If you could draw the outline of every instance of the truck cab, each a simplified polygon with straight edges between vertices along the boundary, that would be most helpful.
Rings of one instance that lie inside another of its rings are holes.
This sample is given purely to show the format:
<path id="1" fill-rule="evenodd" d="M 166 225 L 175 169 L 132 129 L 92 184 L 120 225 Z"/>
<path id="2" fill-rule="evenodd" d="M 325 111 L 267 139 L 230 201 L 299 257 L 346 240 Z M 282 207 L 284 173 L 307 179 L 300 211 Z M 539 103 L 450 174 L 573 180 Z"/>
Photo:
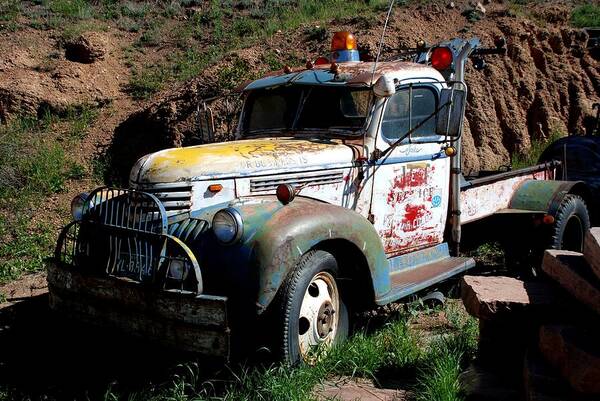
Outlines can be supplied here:
<path id="1" fill-rule="evenodd" d="M 51 307 L 81 320 L 106 324 L 189 351 L 226 357 L 255 324 L 276 326 L 273 348 L 290 364 L 308 359 L 314 346 L 330 345 L 346 337 L 353 309 L 391 303 L 474 267 L 474 259 L 458 255 L 463 224 L 497 215 L 526 214 L 552 224 L 567 194 L 582 201 L 577 217 L 582 231 L 589 227 L 583 184 L 553 180 L 554 163 L 495 177 L 466 182 L 460 171 L 461 135 L 467 89 L 463 79 L 465 62 L 474 54 L 501 52 L 501 47 L 482 49 L 478 40 L 453 40 L 429 47 L 424 44 L 415 50 L 411 61 L 360 62 L 352 34 L 336 33 L 330 58 L 296 69 L 286 68 L 243 86 L 244 102 L 235 141 L 163 150 L 143 157 L 131 169 L 129 189 L 101 188 L 75 197 L 72 206 L 74 221 L 62 230 L 48 277 Z"/>

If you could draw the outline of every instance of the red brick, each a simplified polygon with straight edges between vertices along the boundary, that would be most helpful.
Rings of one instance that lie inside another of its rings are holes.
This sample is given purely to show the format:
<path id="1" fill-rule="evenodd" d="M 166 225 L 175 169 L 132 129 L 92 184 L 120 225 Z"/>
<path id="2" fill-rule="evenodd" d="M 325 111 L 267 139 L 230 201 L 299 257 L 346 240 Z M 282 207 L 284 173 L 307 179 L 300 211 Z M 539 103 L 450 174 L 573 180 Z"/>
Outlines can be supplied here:
<path id="1" fill-rule="evenodd" d="M 525 391 L 525 401 L 556 401 L 573 400 L 577 398 L 564 379 L 560 376 L 558 371 L 550 366 L 543 358 L 537 349 L 528 349 L 524 358 L 523 373 L 523 383 Z"/>
<path id="2" fill-rule="evenodd" d="M 559 370 L 561 374 L 576 391 L 587 394 L 600 394 L 600 346 L 597 341 L 598 334 L 593 335 L 579 328 L 572 326 L 545 325 L 540 328 L 539 339 L 539 348 L 544 357 L 555 369 Z"/>
<path id="3" fill-rule="evenodd" d="M 557 282 L 577 300 L 586 305 L 599 314 L 600 314 L 600 281 L 592 272 L 590 267 L 586 262 L 582 254 L 576 252 L 557 250 L 547 250 L 544 256 L 542 268 L 545 273 Z"/>
<path id="4" fill-rule="evenodd" d="M 461 296 L 466 309 L 471 315 L 484 320 L 499 319 L 504 317 L 515 318 L 517 314 L 524 314 L 530 312 L 538 315 L 542 309 L 552 309 L 553 305 L 560 305 L 556 291 L 551 284 L 540 282 L 525 282 L 514 278 L 498 276 L 464 276 L 461 285 Z"/>
<path id="5" fill-rule="evenodd" d="M 592 270 L 596 277 L 600 278 L 600 227 L 594 227 L 589 230 L 586 234 L 584 244 L 584 255 L 585 259 L 590 266 Z"/>

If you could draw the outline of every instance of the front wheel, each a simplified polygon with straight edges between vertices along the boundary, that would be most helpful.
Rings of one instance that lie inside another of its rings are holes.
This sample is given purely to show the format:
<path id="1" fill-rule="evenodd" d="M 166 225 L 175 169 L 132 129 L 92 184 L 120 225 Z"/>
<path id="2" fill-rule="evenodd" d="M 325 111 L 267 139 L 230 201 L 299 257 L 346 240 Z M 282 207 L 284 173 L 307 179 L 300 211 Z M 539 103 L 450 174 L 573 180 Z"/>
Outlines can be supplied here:
<path id="1" fill-rule="evenodd" d="M 306 254 L 290 275 L 282 290 L 281 296 L 280 315 L 283 327 L 280 344 L 284 361 L 292 365 L 304 362 L 313 362 L 315 349 L 322 347 L 327 348 L 345 339 L 349 329 L 347 308 L 341 296 L 337 280 L 339 271 L 336 259 L 328 252 L 317 250 Z"/>

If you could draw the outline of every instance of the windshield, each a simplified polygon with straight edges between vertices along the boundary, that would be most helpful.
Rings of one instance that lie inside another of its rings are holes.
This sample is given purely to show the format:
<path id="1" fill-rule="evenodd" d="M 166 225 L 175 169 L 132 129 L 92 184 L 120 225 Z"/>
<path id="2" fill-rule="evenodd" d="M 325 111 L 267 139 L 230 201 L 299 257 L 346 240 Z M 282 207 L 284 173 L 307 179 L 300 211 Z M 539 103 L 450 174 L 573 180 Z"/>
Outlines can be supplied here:
<path id="1" fill-rule="evenodd" d="M 367 89 L 360 89 L 344 87 L 320 86 L 302 86 L 298 85 L 272 88 L 258 89 L 249 93 L 245 103 L 244 118 L 242 122 L 242 135 L 250 135 L 273 131 L 337 131 L 355 132 L 364 127 L 371 103 L 371 91 Z"/>

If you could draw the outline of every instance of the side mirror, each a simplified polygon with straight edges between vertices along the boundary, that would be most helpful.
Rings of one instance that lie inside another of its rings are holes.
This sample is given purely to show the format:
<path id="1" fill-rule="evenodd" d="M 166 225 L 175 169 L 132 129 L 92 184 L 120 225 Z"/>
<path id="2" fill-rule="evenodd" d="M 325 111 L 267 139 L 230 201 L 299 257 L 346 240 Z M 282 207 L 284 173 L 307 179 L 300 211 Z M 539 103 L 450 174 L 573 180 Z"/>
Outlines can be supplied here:
<path id="1" fill-rule="evenodd" d="M 396 90 L 395 85 L 393 78 L 383 75 L 376 82 L 373 88 L 374 94 L 378 97 L 389 97 L 395 94 Z"/>
<path id="2" fill-rule="evenodd" d="M 202 143 L 210 143 L 214 141 L 214 134 L 215 130 L 213 114 L 212 110 L 205 102 L 201 102 L 198 106 L 197 113 L 198 122 L 200 131 L 199 133 Z"/>
<path id="3" fill-rule="evenodd" d="M 442 89 L 440 96 L 440 105 L 447 104 L 438 112 L 436 123 L 436 134 L 442 136 L 453 138 L 457 138 L 460 136 L 464 115 L 464 111 L 466 103 L 466 91 L 462 89 L 457 89 L 450 88 L 446 89 Z"/>

